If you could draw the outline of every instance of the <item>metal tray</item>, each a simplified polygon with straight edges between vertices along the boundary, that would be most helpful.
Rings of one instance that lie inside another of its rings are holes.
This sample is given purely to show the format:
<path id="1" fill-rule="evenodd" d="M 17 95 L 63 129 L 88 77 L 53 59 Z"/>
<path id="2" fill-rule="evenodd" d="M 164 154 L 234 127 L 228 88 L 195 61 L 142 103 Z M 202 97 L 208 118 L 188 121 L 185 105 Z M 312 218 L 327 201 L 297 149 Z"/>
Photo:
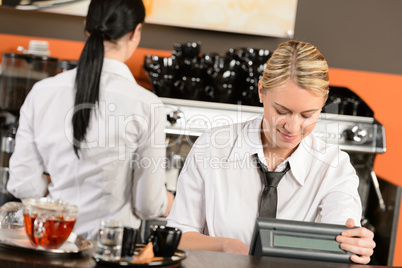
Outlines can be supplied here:
<path id="1" fill-rule="evenodd" d="M 181 263 L 187 256 L 187 252 L 183 250 L 177 249 L 173 256 L 169 258 L 164 258 L 163 261 L 157 261 L 146 263 L 134 263 L 130 262 L 130 257 L 124 257 L 117 261 L 106 261 L 99 258 L 94 257 L 95 261 L 102 266 L 108 266 L 115 267 L 119 266 L 132 267 L 140 268 L 141 267 L 149 267 L 147 268 L 154 267 L 179 267 Z M 139 252 L 143 249 L 145 245 L 137 245 L 135 250 L 135 254 L 134 255 Z"/>
<path id="2" fill-rule="evenodd" d="M 35 248 L 31 246 L 25 232 L 25 229 L 23 228 L 5 229 L 0 228 L 0 247 L 5 248 L 11 249 L 19 251 L 24 251 L 42 255 L 59 257 L 62 256 L 79 255 L 84 253 L 88 253 L 93 247 L 92 242 L 83 238 L 79 236 L 70 235 L 69 239 L 58 249 L 45 249 L 41 247 Z"/>

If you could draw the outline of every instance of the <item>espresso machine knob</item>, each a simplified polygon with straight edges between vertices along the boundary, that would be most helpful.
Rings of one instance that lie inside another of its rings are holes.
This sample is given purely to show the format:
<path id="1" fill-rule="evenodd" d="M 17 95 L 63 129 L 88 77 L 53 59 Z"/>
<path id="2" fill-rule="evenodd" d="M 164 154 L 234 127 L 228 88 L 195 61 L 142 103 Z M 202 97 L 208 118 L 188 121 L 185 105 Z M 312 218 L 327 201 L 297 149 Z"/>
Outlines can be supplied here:
<path id="1" fill-rule="evenodd" d="M 343 133 L 346 141 L 350 141 L 361 144 L 365 142 L 367 140 L 368 136 L 368 132 L 366 129 L 362 129 L 357 126 L 354 126 L 353 128 L 345 130 Z"/>
<path id="2" fill-rule="evenodd" d="M 181 118 L 183 118 L 183 112 L 180 108 L 176 110 L 171 112 L 172 113 L 167 114 L 167 121 L 169 121 L 171 125 L 177 124 L 175 123 Z"/>

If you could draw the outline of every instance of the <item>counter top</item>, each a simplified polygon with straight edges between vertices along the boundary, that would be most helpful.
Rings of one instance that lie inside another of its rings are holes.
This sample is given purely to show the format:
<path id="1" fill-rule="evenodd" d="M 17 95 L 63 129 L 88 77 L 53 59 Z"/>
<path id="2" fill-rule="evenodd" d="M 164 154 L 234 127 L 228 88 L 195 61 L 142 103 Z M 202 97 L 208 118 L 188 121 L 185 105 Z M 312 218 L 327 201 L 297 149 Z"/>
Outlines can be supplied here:
<path id="1" fill-rule="evenodd" d="M 338 263 L 315 261 L 269 257 L 248 256 L 206 251 L 191 250 L 187 250 L 188 256 L 182 263 L 180 267 L 193 268 L 217 267 L 222 268 L 242 268 L 246 267 L 251 268 L 269 267 L 282 268 L 294 267 L 303 268 L 319 267 L 338 268 L 352 268 L 391 267 L 389 266 L 380 266 L 362 265 Z M 8 249 L 0 248 L 0 259 L 1 267 L 77 267 L 81 267 L 88 268 L 97 267 L 95 260 L 91 258 L 90 254 L 78 257 L 66 257 L 51 258 L 34 254 L 29 252 L 20 252 Z"/>

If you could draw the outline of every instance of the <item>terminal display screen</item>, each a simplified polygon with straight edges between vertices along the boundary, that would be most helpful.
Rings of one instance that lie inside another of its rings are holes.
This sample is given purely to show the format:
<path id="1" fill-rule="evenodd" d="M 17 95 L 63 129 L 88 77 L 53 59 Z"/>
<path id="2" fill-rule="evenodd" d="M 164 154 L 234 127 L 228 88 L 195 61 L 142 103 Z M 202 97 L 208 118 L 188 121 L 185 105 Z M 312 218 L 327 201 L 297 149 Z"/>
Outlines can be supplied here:
<path id="1" fill-rule="evenodd" d="M 249 255 L 281 257 L 338 262 L 351 263 L 350 258 L 352 253 L 345 251 L 340 248 L 340 244 L 336 240 L 336 236 L 340 235 L 344 229 L 348 229 L 346 226 L 330 224 L 307 222 L 283 220 L 268 218 L 258 218 L 255 227 L 250 247 Z"/>
<path id="2" fill-rule="evenodd" d="M 309 237 L 302 237 L 283 235 L 274 235 L 273 246 L 278 247 L 290 248 L 301 249 L 323 251 L 335 252 L 344 253 L 344 251 L 339 247 L 339 243 L 334 240 L 322 239 L 315 238 Z"/>

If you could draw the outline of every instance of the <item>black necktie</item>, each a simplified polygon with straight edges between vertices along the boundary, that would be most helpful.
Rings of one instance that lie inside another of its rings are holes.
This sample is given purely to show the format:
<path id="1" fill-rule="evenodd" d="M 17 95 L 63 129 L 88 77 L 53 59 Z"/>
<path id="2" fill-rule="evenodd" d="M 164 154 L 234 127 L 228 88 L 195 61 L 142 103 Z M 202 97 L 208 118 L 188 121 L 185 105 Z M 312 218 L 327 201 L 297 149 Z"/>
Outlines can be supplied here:
<path id="1" fill-rule="evenodd" d="M 286 173 L 290 168 L 289 161 L 284 171 L 280 172 L 270 172 L 264 164 L 262 164 L 258 157 L 258 154 L 254 154 L 253 156 L 257 164 L 258 169 L 260 174 L 263 179 L 264 188 L 261 195 L 259 216 L 262 217 L 276 218 L 277 202 L 277 187 L 280 181 Z"/>

